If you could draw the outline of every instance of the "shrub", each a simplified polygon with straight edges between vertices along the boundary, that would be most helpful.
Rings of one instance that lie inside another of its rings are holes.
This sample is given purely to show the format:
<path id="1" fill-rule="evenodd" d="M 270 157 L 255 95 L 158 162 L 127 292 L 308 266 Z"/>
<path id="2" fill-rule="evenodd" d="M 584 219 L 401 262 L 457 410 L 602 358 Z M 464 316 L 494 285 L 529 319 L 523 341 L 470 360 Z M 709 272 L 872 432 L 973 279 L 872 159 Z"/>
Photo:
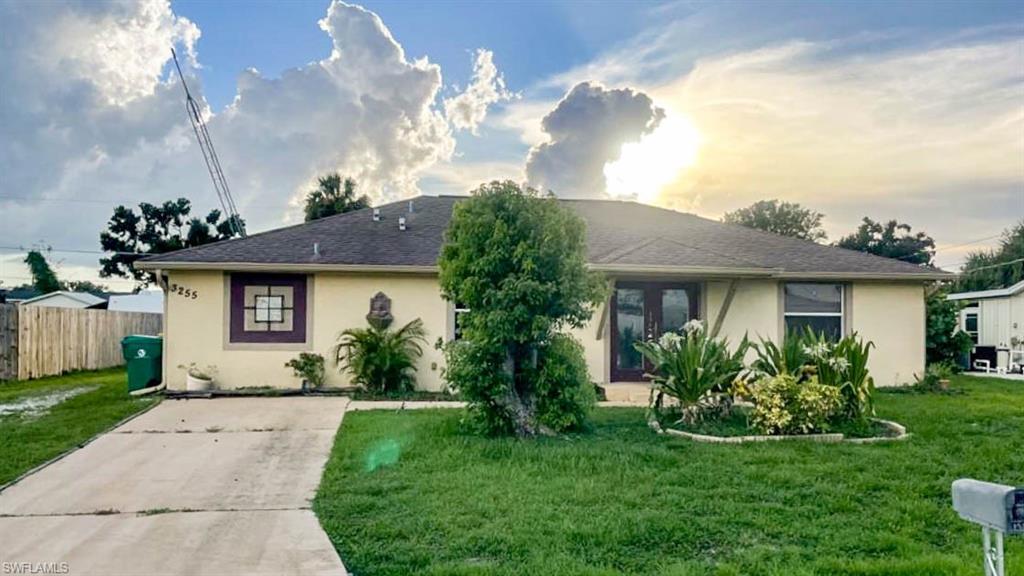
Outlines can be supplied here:
<path id="1" fill-rule="evenodd" d="M 528 415 L 519 415 L 529 427 L 550 432 L 562 432 L 582 429 L 596 400 L 596 394 L 587 370 L 582 345 L 568 335 L 555 334 L 546 342 L 537 347 L 537 366 L 525 368 L 522 376 L 532 382 L 534 403 Z M 516 404 L 509 398 L 512 387 L 509 375 L 501 369 L 505 357 L 502 349 L 473 341 L 461 340 L 445 345 L 446 362 L 445 377 L 450 386 L 462 396 L 476 399 L 468 405 L 471 425 L 484 434 L 494 435 L 515 433 L 518 419 L 507 416 Z"/>
<path id="2" fill-rule="evenodd" d="M 838 387 L 819 384 L 815 376 L 800 383 L 794 375 L 784 374 L 777 376 L 768 376 L 761 379 L 751 387 L 754 407 L 751 417 L 751 425 L 764 434 L 802 434 L 827 431 L 828 425 L 844 402 Z"/>
<path id="3" fill-rule="evenodd" d="M 874 414 L 874 382 L 867 368 L 870 350 L 874 345 L 871 341 L 865 342 L 854 332 L 835 343 L 828 341 L 823 335 L 811 336 L 809 340 L 808 353 L 814 366 L 818 381 L 824 385 L 836 387 L 841 393 L 843 400 L 842 415 L 849 420 L 865 420 Z"/>
<path id="4" fill-rule="evenodd" d="M 805 339 L 805 333 L 795 330 L 788 332 L 780 346 L 768 339 L 761 338 L 759 343 L 751 345 L 757 356 L 752 365 L 754 371 L 770 376 L 777 376 L 786 374 L 793 375 L 800 379 L 808 375 L 805 369 L 810 362 Z"/>
<path id="5" fill-rule="evenodd" d="M 446 376 L 450 386 L 459 390 L 470 406 L 470 412 L 489 432 L 508 432 L 523 436 L 554 432 L 537 412 L 553 397 L 565 403 L 576 397 L 576 378 L 537 380 L 544 350 L 566 328 L 581 327 L 591 316 L 595 305 L 605 297 L 605 279 L 586 268 L 585 221 L 555 198 L 541 197 L 535 190 L 510 182 L 492 182 L 475 190 L 472 197 L 456 204 L 438 261 L 440 269 L 439 280 L 444 298 L 467 307 L 472 312 L 462 315 L 459 330 L 469 344 L 452 346 Z M 548 387 L 565 385 L 572 388 L 564 393 L 550 391 L 546 401 L 539 396 L 542 385 Z M 466 357 L 476 358 L 478 365 L 467 365 Z"/>
<path id="6" fill-rule="evenodd" d="M 538 368 L 534 378 L 537 402 L 536 411 L 538 421 L 543 425 L 557 431 L 578 430 L 585 426 L 590 412 L 596 401 L 596 393 L 594 385 L 590 380 L 586 364 L 582 345 L 570 336 L 563 334 L 556 334 L 543 346 L 538 349 Z"/>
<path id="7" fill-rule="evenodd" d="M 957 371 L 962 358 L 973 346 L 973 342 L 967 333 L 959 330 L 959 313 L 962 307 L 962 302 L 946 300 L 948 289 L 940 286 L 928 290 L 926 297 L 926 358 L 929 363 L 947 362 Z"/>
<path id="8" fill-rule="evenodd" d="M 422 320 L 415 319 L 396 331 L 384 326 L 371 326 L 367 328 L 349 329 L 342 332 L 335 348 L 336 361 L 340 369 L 351 373 L 355 383 L 375 392 L 394 393 L 412 390 L 415 386 L 415 362 L 422 354 L 422 346 L 426 341 Z"/>
<path id="9" fill-rule="evenodd" d="M 325 380 L 325 362 L 324 357 L 315 353 L 302 352 L 299 356 L 288 361 L 285 366 L 293 369 L 295 376 L 303 379 L 313 388 L 318 388 L 322 386 Z"/>
<path id="10" fill-rule="evenodd" d="M 667 333 L 655 341 L 639 342 L 634 345 L 652 365 L 655 371 L 646 375 L 653 383 L 651 408 L 657 418 L 661 419 L 662 403 L 665 396 L 677 401 L 680 414 L 679 421 L 691 424 L 702 418 L 702 412 L 719 403 L 710 396 L 714 393 L 725 393 L 733 382 L 745 369 L 743 358 L 749 345 L 745 338 L 734 352 L 729 352 L 727 340 L 709 337 L 704 325 L 696 321 L 686 324 L 683 334 Z"/>

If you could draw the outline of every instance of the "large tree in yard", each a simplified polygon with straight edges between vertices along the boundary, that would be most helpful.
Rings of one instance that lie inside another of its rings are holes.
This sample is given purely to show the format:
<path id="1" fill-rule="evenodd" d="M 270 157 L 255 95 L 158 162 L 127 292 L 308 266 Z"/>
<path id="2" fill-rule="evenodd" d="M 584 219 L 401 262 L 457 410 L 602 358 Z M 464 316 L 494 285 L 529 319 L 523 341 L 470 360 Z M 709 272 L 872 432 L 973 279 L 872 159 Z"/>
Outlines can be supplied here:
<path id="1" fill-rule="evenodd" d="M 840 239 L 836 244 L 840 247 L 869 253 L 885 257 L 892 258 L 915 264 L 930 265 L 935 253 L 935 241 L 921 230 L 914 234 L 910 225 L 892 220 L 884 223 L 875 221 L 868 217 L 864 217 L 862 223 L 855 232 Z"/>
<path id="2" fill-rule="evenodd" d="M 563 332 L 584 324 L 606 291 L 603 279 L 586 268 L 584 221 L 553 198 L 541 198 L 535 190 L 508 181 L 485 184 L 472 193 L 472 197 L 456 204 L 439 260 L 441 289 L 445 298 L 470 311 L 460 315 L 461 340 L 447 345 L 446 380 L 468 400 L 474 421 L 489 433 L 513 433 L 524 437 L 581 427 L 594 398 L 593 386 L 588 377 L 581 345 Z"/>
<path id="3" fill-rule="evenodd" d="M 369 198 L 365 195 L 356 195 L 356 182 L 350 178 L 343 179 L 337 172 L 323 177 L 318 178 L 318 187 L 307 194 L 304 209 L 306 222 L 334 215 L 369 207 L 370 203 Z"/>
<path id="4" fill-rule="evenodd" d="M 723 218 L 725 222 L 762 230 L 786 236 L 815 241 L 826 239 L 826 234 L 821 225 L 824 214 L 805 208 L 798 203 L 782 202 L 774 199 L 759 201 L 748 207 L 726 213 Z"/>
<path id="5" fill-rule="evenodd" d="M 100 239 L 103 250 L 113 254 L 100 260 L 102 277 L 118 276 L 135 280 L 144 286 L 152 281 L 152 275 L 134 268 L 133 263 L 146 255 L 159 254 L 227 239 L 236 235 L 230 221 L 223 217 L 219 210 L 211 210 L 204 219 L 191 216 L 191 202 L 184 197 L 158 205 L 140 202 L 138 213 L 124 206 L 116 207 L 105 231 L 101 232 Z"/>

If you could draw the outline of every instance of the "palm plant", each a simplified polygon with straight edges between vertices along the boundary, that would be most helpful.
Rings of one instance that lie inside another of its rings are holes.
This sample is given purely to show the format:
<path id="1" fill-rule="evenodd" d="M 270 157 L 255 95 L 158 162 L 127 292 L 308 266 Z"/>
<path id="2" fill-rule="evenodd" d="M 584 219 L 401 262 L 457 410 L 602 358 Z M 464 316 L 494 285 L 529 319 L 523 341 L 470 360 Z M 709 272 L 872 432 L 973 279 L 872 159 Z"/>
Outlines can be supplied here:
<path id="1" fill-rule="evenodd" d="M 843 396 L 843 417 L 855 420 L 862 420 L 874 415 L 873 397 L 875 386 L 867 367 L 870 349 L 874 346 L 873 342 L 863 340 L 855 332 L 834 343 L 830 342 L 823 335 L 809 336 L 807 351 L 815 367 L 820 383 L 838 388 Z"/>
<path id="2" fill-rule="evenodd" d="M 720 403 L 718 396 L 725 392 L 745 368 L 743 358 L 749 345 L 745 337 L 734 352 L 729 352 L 727 340 L 709 337 L 703 325 L 691 326 L 682 334 L 667 333 L 657 340 L 636 343 L 635 346 L 651 364 L 654 370 L 645 375 L 653 383 L 651 407 L 656 416 L 660 417 L 663 399 L 667 396 L 677 401 L 681 414 L 679 421 L 690 424 L 699 420 L 706 409 Z"/>
<path id="3" fill-rule="evenodd" d="M 794 330 L 789 332 L 783 340 L 781 346 L 768 339 L 761 338 L 760 342 L 751 345 L 757 356 L 752 366 L 755 371 L 772 377 L 786 375 L 791 375 L 800 379 L 803 375 L 804 367 L 811 362 L 807 350 L 806 335 Z"/>
<path id="4" fill-rule="evenodd" d="M 394 393 L 412 390 L 415 385 L 416 359 L 422 356 L 426 333 L 421 320 L 417 318 L 395 331 L 386 326 L 347 329 L 340 334 L 335 350 L 336 361 L 340 370 L 351 372 L 353 382 L 375 392 Z"/>

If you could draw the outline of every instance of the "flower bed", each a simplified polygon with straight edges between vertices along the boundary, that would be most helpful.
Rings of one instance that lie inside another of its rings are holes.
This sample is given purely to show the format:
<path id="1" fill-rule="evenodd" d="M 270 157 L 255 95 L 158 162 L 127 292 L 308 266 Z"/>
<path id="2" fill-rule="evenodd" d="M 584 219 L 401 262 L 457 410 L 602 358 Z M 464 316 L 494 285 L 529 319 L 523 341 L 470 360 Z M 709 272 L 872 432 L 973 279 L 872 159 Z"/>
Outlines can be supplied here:
<path id="1" fill-rule="evenodd" d="M 871 417 L 868 426 L 846 425 L 825 433 L 791 434 L 760 434 L 748 424 L 746 415 L 740 410 L 736 410 L 726 417 L 693 425 L 662 428 L 658 423 L 652 421 L 652 427 L 659 433 L 682 437 L 698 442 L 732 444 L 789 440 L 795 440 L 825 443 L 838 443 L 842 442 L 864 444 L 906 440 L 909 436 L 905 427 L 895 422 Z"/>

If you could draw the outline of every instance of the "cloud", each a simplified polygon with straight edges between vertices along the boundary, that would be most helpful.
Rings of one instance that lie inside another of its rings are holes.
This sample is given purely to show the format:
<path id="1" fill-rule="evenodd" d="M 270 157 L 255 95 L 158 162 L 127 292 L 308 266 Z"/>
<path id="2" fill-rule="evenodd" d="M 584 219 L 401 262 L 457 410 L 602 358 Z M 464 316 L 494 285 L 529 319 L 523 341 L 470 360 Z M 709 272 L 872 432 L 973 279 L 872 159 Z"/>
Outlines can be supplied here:
<path id="1" fill-rule="evenodd" d="M 191 90 L 203 106 L 201 80 L 192 74 L 199 28 L 174 12 L 166 0 L 125 3 L 88 3 L 0 4 L 0 32 L 6 49 L 0 52 L 0 123 L 13 138 L 0 139 L 0 168 L 4 189 L 0 196 L 0 245 L 25 245 L 42 239 L 55 247 L 98 248 L 98 236 L 115 204 L 189 197 L 198 213 L 218 205 L 184 110 L 183 95 L 175 74 L 169 74 L 170 44 L 178 43 Z M 442 85 L 441 68 L 425 59 L 410 59 L 376 13 L 337 0 L 330 5 L 319 25 L 332 40 L 332 51 L 319 59 L 270 79 L 251 69 L 239 75 L 235 100 L 225 110 L 209 110 L 208 125 L 241 213 L 253 231 L 275 226 L 298 216 L 294 201 L 324 172 L 337 170 L 358 180 L 363 191 L 379 201 L 419 193 L 417 182 L 429 167 L 452 158 L 455 144 L 448 121 L 437 104 Z M 479 60 L 478 81 L 502 87 L 489 56 Z M 94 264 L 96 258 L 82 256 L 67 264 Z"/>
<path id="2" fill-rule="evenodd" d="M 664 110 L 656 106 L 648 95 L 629 88 L 607 89 L 598 84 L 583 82 L 575 86 L 541 122 L 541 128 L 550 140 L 530 149 L 526 165 L 527 180 L 531 185 L 545 190 L 549 189 L 564 197 L 603 197 L 605 192 L 604 166 L 621 156 L 623 144 L 637 141 L 656 127 L 664 116 Z"/>
<path id="3" fill-rule="evenodd" d="M 478 126 L 486 119 L 488 108 L 493 104 L 515 98 L 515 94 L 507 90 L 505 82 L 493 61 L 493 52 L 479 48 L 476 53 L 472 80 L 466 90 L 456 96 L 444 100 L 445 116 L 456 130 L 468 130 L 476 136 Z"/>

